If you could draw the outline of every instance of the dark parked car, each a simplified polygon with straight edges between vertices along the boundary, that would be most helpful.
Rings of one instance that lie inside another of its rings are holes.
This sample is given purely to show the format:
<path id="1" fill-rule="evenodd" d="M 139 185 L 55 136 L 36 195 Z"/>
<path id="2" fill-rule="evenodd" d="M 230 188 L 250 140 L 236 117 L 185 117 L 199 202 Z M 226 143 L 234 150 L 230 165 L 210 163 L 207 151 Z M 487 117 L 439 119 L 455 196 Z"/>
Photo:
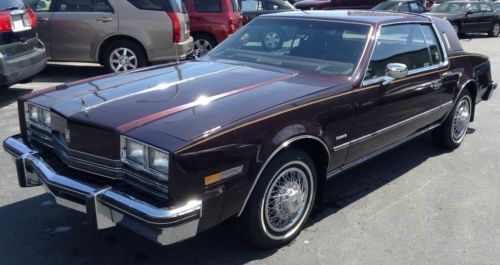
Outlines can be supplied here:
<path id="1" fill-rule="evenodd" d="M 241 0 L 240 4 L 243 16 L 243 23 L 246 24 L 256 17 L 263 14 L 268 14 L 295 10 L 294 6 L 287 1 L 279 0 Z"/>
<path id="2" fill-rule="evenodd" d="M 305 10 L 321 10 L 342 9 L 370 9 L 385 0 L 301 0 L 294 4 L 295 8 Z"/>
<path id="3" fill-rule="evenodd" d="M 450 149 L 457 148 L 463 141 L 469 124 L 473 119 L 477 103 L 490 98 L 497 84 L 492 81 L 488 56 L 465 53 L 453 29 L 447 21 L 413 14 L 365 11 L 313 11 L 309 12 L 285 12 L 258 17 L 203 58 L 195 61 L 152 67 L 63 85 L 19 98 L 20 134 L 4 140 L 4 149 L 14 157 L 21 187 L 44 185 L 60 205 L 84 212 L 99 229 L 122 225 L 161 244 L 171 244 L 191 237 L 231 217 L 239 216 L 246 239 L 261 247 L 273 247 L 288 243 L 299 234 L 326 180 L 337 176 L 344 171 L 428 131 L 432 131 L 436 144 Z M 273 28 L 279 27 L 295 37 L 282 43 L 278 50 L 270 50 L 259 41 L 251 41 L 256 27 Z"/>
<path id="4" fill-rule="evenodd" d="M 456 33 L 459 35 L 466 33 L 487 33 L 492 37 L 497 37 L 500 33 L 500 13 L 496 12 L 494 7 L 489 2 L 476 2 L 454 1 L 450 1 L 436 7 L 430 12 L 428 14 L 435 17 L 445 18 L 451 23 Z"/>
<path id="5" fill-rule="evenodd" d="M 0 3 L 0 87 L 4 86 L 8 86 L 18 82 L 28 82 L 34 76 L 43 70 L 46 66 L 45 46 L 40 42 L 36 33 L 37 22 L 34 12 L 21 0 L 2 0 Z"/>
<path id="6" fill-rule="evenodd" d="M 243 26 L 243 20 L 239 9 L 238 0 L 182 0 L 184 4 L 187 8 L 190 21 L 191 34 L 195 40 L 194 45 L 194 56 L 202 56 L 208 53 L 214 47 Z"/>
<path id="7" fill-rule="evenodd" d="M 383 2 L 374 7 L 372 10 L 385 11 L 383 10 L 390 11 L 405 12 L 418 13 L 422 13 L 430 11 L 427 9 L 421 4 L 417 1 L 409 0 L 387 0 Z"/>

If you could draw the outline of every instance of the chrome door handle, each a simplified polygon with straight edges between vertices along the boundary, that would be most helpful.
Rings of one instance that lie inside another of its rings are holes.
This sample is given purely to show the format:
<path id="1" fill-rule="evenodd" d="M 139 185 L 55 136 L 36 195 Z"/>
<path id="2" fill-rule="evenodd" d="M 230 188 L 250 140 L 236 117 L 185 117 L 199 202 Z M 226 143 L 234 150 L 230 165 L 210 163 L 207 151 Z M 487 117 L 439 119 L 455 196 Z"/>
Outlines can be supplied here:
<path id="1" fill-rule="evenodd" d="M 96 19 L 98 22 L 106 23 L 108 22 L 112 22 L 113 20 L 113 18 L 107 17 L 104 17 Z"/>
<path id="2" fill-rule="evenodd" d="M 37 21 L 40 22 L 48 22 L 49 20 L 49 18 L 44 17 L 41 17 L 37 18 Z"/>

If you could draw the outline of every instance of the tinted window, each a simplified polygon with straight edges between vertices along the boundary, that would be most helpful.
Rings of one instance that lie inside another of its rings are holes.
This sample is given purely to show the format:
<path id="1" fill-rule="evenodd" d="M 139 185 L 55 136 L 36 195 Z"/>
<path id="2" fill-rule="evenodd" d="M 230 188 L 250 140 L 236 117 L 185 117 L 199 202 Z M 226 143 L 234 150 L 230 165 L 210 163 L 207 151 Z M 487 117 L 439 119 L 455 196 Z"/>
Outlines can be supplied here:
<path id="1" fill-rule="evenodd" d="M 185 10 L 182 4 L 181 0 L 174 0 L 170 1 L 166 0 L 126 0 L 137 8 L 142 10 L 163 11 L 164 11 L 171 12 L 169 11 L 178 12 L 185 12 Z"/>
<path id="2" fill-rule="evenodd" d="M 442 4 L 447 2 L 451 0 L 435 0 L 435 3 L 438 4 Z"/>
<path id="3" fill-rule="evenodd" d="M 300 19 L 286 21 L 286 23 L 281 19 L 266 18 L 256 20 L 237 32 L 237 33 L 214 49 L 209 55 L 214 57 L 282 67 L 300 70 L 348 76 L 352 75 L 356 68 L 363 53 L 370 27 L 366 25 Z"/>
<path id="4" fill-rule="evenodd" d="M 433 13 L 464 13 L 466 8 L 468 4 L 466 3 L 445 3 L 447 4 L 442 4 L 435 8 L 430 11 Z"/>
<path id="5" fill-rule="evenodd" d="M 409 11 L 407 3 L 403 2 L 386 1 L 381 3 L 375 7 L 373 8 L 376 10 L 385 10 L 400 11 L 405 12 Z"/>
<path id="6" fill-rule="evenodd" d="M 0 0 L 0 11 L 10 9 L 24 9 L 25 6 L 22 0 Z"/>
<path id="7" fill-rule="evenodd" d="M 92 12 L 93 0 L 59 0 L 56 6 L 56 7 L 55 11 L 62 12 Z"/>
<path id="8" fill-rule="evenodd" d="M 416 3 L 410 3 L 410 6 L 411 12 L 423 12 L 424 10 L 424 8 L 418 4 Z"/>
<path id="9" fill-rule="evenodd" d="M 479 4 L 475 3 L 473 3 L 469 5 L 467 9 L 467 10 L 475 12 L 479 12 L 480 11 Z"/>
<path id="10" fill-rule="evenodd" d="M 217 13 L 222 12 L 222 8 L 220 0 L 195 0 L 195 9 L 197 12 L 204 13 Z"/>
<path id="11" fill-rule="evenodd" d="M 113 12 L 113 11 L 110 5 L 107 0 L 94 0 L 94 4 L 93 11 L 96 12 Z"/>
<path id="12" fill-rule="evenodd" d="M 46 12 L 50 10 L 50 7 L 52 3 L 52 0 L 27 0 L 24 2 L 26 2 L 28 6 L 37 12 Z"/>
<path id="13" fill-rule="evenodd" d="M 480 10 L 483 12 L 492 12 L 493 10 L 491 6 L 489 4 L 485 3 L 481 3 L 480 6 Z"/>
<path id="14" fill-rule="evenodd" d="M 365 79 L 373 79 L 385 76 L 385 70 L 388 63 L 401 63 L 407 65 L 409 71 L 434 65 L 441 62 L 441 53 L 435 36 L 430 26 L 422 27 L 418 24 L 405 24 L 401 25 L 385 26 L 381 28 L 379 37 L 369 65 Z M 431 52 L 433 54 L 431 59 Z M 429 38 L 429 44 L 427 40 Z"/>

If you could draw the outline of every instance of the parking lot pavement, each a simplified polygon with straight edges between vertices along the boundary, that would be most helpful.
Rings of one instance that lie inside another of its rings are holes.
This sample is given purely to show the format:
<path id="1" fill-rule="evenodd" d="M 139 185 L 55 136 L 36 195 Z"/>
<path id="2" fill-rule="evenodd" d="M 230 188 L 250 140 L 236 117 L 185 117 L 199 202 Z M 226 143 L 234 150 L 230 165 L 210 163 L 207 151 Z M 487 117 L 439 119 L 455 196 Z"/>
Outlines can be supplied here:
<path id="1" fill-rule="evenodd" d="M 0 264 L 237 264 L 244 263 L 269 264 L 500 264 L 500 173 L 500 101 L 498 93 L 492 100 L 480 104 L 477 109 L 475 122 L 471 124 L 466 140 L 460 148 L 453 152 L 445 152 L 434 147 L 428 134 L 418 138 L 347 173 L 328 183 L 325 206 L 314 211 L 308 226 L 292 244 L 277 250 L 263 251 L 253 249 L 241 242 L 237 232 L 237 222 L 229 221 L 188 241 L 168 247 L 160 247 L 122 228 L 93 232 L 83 215 L 55 205 L 52 199 L 40 188 L 22 189 L 17 186 L 15 171 L 10 159 L 4 151 L 0 151 Z M 15 99 L 20 95 L 59 83 L 102 74 L 102 68 L 83 66 L 57 66 L 51 65 L 31 84 L 18 85 L 8 90 L 0 90 L 0 139 L 18 132 L 18 125 Z M 486 54 L 491 57 L 494 79 L 500 82 L 500 56 L 498 52 L 499 38 L 476 38 L 462 41 L 466 51 Z"/>

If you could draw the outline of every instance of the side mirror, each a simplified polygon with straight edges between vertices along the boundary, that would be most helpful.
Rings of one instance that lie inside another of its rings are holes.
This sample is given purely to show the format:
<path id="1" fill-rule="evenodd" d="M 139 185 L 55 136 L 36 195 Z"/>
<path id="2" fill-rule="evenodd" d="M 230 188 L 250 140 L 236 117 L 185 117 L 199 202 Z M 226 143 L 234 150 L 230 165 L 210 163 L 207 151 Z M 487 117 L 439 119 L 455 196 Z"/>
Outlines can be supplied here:
<path id="1" fill-rule="evenodd" d="M 474 11 L 470 10 L 467 10 L 466 15 L 469 15 L 474 14 Z"/>
<path id="2" fill-rule="evenodd" d="M 400 63 L 388 63 L 386 67 L 386 76 L 391 78 L 394 79 L 400 79 L 406 77 L 408 73 L 408 69 L 407 65 Z"/>

